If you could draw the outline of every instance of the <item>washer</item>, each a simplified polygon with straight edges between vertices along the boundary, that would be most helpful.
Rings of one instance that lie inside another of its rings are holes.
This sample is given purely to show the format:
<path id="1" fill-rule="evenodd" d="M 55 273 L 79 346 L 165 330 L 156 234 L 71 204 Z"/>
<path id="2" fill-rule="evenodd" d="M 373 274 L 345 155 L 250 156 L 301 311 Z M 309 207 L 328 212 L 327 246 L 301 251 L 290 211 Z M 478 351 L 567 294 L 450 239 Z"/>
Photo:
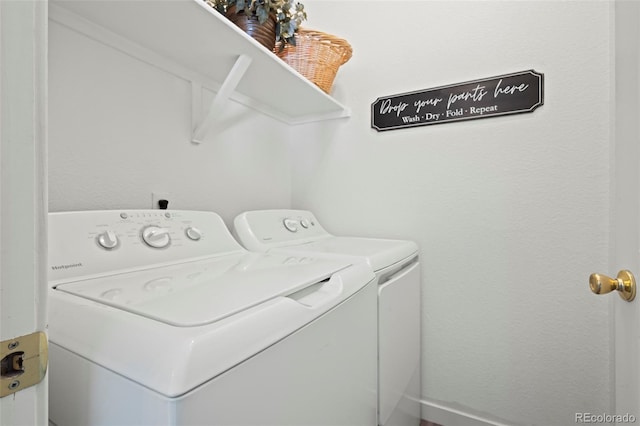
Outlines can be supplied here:
<path id="1" fill-rule="evenodd" d="M 369 425 L 376 423 L 376 287 L 374 274 L 365 266 L 343 259 L 330 259 L 295 255 L 249 253 L 234 240 L 220 217 L 216 213 L 187 211 L 134 210 L 50 213 L 49 218 L 49 255 L 50 421 L 58 426 L 79 425 Z"/>
<path id="2" fill-rule="evenodd" d="M 303 256 L 326 256 L 331 258 L 356 259 L 365 262 L 375 272 L 378 289 L 378 359 L 378 424 L 386 426 L 416 426 L 420 424 L 420 397 L 421 393 L 420 376 L 420 276 L 418 250 L 417 245 L 410 241 L 334 236 L 328 233 L 311 212 L 300 210 L 263 210 L 245 212 L 234 219 L 234 233 L 239 241 L 248 249 L 256 252 L 285 253 Z"/>

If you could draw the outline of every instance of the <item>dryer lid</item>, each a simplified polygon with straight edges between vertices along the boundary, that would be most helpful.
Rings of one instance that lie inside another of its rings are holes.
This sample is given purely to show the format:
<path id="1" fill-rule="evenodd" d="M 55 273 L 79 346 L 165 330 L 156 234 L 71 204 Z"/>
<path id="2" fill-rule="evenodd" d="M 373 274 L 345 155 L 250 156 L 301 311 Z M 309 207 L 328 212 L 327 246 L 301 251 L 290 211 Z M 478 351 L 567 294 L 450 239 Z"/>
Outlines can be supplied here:
<path id="1" fill-rule="evenodd" d="M 372 238 L 348 237 L 329 237 L 306 243 L 288 247 L 303 255 L 307 253 L 310 255 L 317 254 L 330 254 L 351 256 L 364 258 L 371 268 L 376 272 L 414 255 L 418 252 L 418 247 L 414 242 L 406 240 L 378 239 Z"/>
<path id="2" fill-rule="evenodd" d="M 349 266 L 351 262 L 341 259 L 316 259 L 311 257 L 291 256 L 280 254 L 236 254 L 209 259 L 135 272 L 91 279 L 57 285 L 55 289 L 161 322 L 180 327 L 200 326 L 218 321 L 278 297 L 293 293 L 328 278 L 335 273 Z"/>

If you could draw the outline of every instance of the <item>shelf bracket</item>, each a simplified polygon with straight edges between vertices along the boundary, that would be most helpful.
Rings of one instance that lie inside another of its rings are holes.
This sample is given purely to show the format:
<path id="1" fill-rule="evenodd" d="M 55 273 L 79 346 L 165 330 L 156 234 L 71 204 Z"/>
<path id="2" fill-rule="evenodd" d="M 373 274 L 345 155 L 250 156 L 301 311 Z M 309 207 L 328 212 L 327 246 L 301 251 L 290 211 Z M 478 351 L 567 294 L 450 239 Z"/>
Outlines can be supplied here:
<path id="1" fill-rule="evenodd" d="M 192 104 L 193 130 L 192 142 L 198 144 L 202 142 L 204 137 L 209 131 L 216 120 L 219 116 L 235 89 L 247 70 L 252 61 L 251 57 L 241 54 L 238 58 L 212 101 L 207 115 L 202 119 L 203 114 L 202 109 L 202 86 L 192 81 Z"/>

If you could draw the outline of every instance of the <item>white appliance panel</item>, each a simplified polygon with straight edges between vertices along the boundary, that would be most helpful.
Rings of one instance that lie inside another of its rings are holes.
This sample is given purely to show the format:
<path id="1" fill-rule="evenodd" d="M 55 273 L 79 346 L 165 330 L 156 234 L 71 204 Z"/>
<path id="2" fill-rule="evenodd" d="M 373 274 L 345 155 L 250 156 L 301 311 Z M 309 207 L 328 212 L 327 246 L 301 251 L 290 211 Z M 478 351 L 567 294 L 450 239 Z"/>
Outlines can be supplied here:
<path id="1" fill-rule="evenodd" d="M 247 250 L 262 252 L 277 246 L 286 246 L 296 243 L 300 244 L 306 242 L 313 241 L 331 236 L 320 224 L 311 212 L 300 210 L 272 210 L 247 211 L 237 216 L 234 220 L 234 234 Z"/>
<path id="2" fill-rule="evenodd" d="M 219 215 L 211 212 L 167 210 L 120 210 L 114 211 L 57 212 L 49 214 L 49 269 L 48 279 L 51 286 L 60 282 L 126 272 L 195 260 L 199 258 L 246 252 L 234 239 Z M 170 240 L 165 248 L 154 248 L 145 243 L 142 236 L 144 230 L 152 227 L 156 227 L 167 232 L 165 236 Z M 104 248 L 99 244 L 107 234 L 110 239 L 115 239 L 116 243 L 112 248 Z M 195 241 L 187 235 L 188 231 L 196 229 L 201 237 Z"/>
<path id="3" fill-rule="evenodd" d="M 411 385 L 412 379 L 419 370 L 421 349 L 420 332 L 420 314 L 421 310 L 420 285 L 420 273 L 419 262 L 414 262 L 378 287 L 379 296 L 378 300 L 379 372 L 379 421 L 381 425 L 394 425 L 389 421 L 395 409 L 403 403 L 403 399 L 413 399 L 413 404 L 408 404 L 407 410 L 412 410 L 413 419 L 420 418 L 420 406 L 418 402 L 420 398 L 419 380 L 417 389 Z"/>
<path id="4" fill-rule="evenodd" d="M 371 283 L 357 295 L 326 314 L 326 318 L 313 322 L 292 336 L 244 363 L 242 368 L 232 370 L 213 381 L 217 386 L 209 392 L 186 395 L 185 402 L 177 414 L 177 418 L 185 424 L 194 424 L 198 417 L 211 416 L 211 424 L 222 425 L 299 426 L 375 426 L 377 416 L 376 393 L 377 361 L 371 354 L 375 353 L 377 345 L 376 326 L 376 285 Z M 220 401 L 212 411 L 207 401 Z M 309 401 L 322 401 L 322 404 L 309 404 Z M 328 364 L 331 368 L 317 368 Z M 242 413 L 242 422 L 238 418 L 238 413 Z M 197 413 L 205 407 L 207 412 Z M 306 389 L 302 393 L 295 389 Z"/>
<path id="5" fill-rule="evenodd" d="M 214 322 L 280 296 L 285 296 L 329 278 L 335 273 L 349 266 L 348 262 L 316 259 L 281 255 L 249 254 L 245 253 L 130 273 L 125 275 L 109 276 L 57 285 L 55 289 L 173 325 L 183 327 L 203 325 Z"/>
<path id="6" fill-rule="evenodd" d="M 219 216 L 212 212 L 154 211 L 106 211 L 53 213 L 49 215 L 50 269 L 49 311 L 51 420 L 61 426 L 78 424 L 197 425 L 212 423 L 253 424 L 295 424 L 313 413 L 318 424 L 369 424 L 375 417 L 376 354 L 372 350 L 377 344 L 375 275 L 365 264 L 346 259 L 323 259 L 312 256 L 249 253 L 234 241 Z M 298 397 L 300 406 L 284 408 L 283 401 Z"/>
<path id="7" fill-rule="evenodd" d="M 51 290 L 49 337 L 51 341 L 160 393 L 173 397 L 185 393 L 287 336 L 312 321 L 337 304 L 349 297 L 375 278 L 363 264 L 345 269 L 333 275 L 330 280 L 289 295 L 278 297 L 215 322 L 198 327 L 178 327 L 63 292 Z"/>
<path id="8" fill-rule="evenodd" d="M 234 221 L 234 233 L 245 248 L 252 251 L 263 252 L 275 249 L 293 249 L 297 252 L 326 255 L 351 256 L 367 261 L 374 272 L 418 253 L 418 247 L 414 242 L 402 240 L 332 236 L 326 231 L 312 213 L 304 210 L 261 210 L 245 212 L 237 216 Z M 285 222 L 289 220 L 295 224 L 295 231 L 291 231 Z"/>
<path id="9" fill-rule="evenodd" d="M 366 263 L 376 275 L 376 281 L 379 286 L 378 306 L 379 310 L 378 322 L 379 342 L 378 423 L 383 426 L 418 426 L 420 422 L 420 355 L 421 351 L 420 314 L 421 282 L 418 258 L 418 247 L 414 242 L 401 240 L 333 236 L 324 230 L 311 212 L 300 210 L 261 210 L 242 213 L 234 219 L 234 233 L 243 246 L 250 250 L 271 253 L 285 253 L 293 255 L 349 259 Z M 315 227 L 301 226 L 303 220 L 306 224 L 313 222 Z"/>
<path id="10" fill-rule="evenodd" d="M 372 282 L 347 300 L 327 312 L 323 316 L 237 365 L 186 393 L 172 397 L 167 397 L 56 345 L 51 344 L 51 355 L 60 367 L 50 371 L 55 392 L 51 392 L 51 420 L 59 426 L 104 424 L 123 426 L 217 425 L 334 426 L 374 425 L 376 421 L 376 359 L 370 355 L 376 351 L 376 285 Z M 101 394 L 99 400 L 91 397 L 97 393 Z"/>

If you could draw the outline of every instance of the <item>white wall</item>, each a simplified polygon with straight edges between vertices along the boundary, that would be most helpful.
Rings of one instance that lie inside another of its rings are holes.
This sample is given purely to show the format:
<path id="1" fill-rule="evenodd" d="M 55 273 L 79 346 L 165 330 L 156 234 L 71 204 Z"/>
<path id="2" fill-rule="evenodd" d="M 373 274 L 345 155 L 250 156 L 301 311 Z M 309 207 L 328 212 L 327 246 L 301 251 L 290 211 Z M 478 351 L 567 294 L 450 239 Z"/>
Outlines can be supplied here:
<path id="1" fill-rule="evenodd" d="M 224 118 L 207 142 L 197 146 L 191 143 L 191 84 L 186 80 L 134 58 L 51 21 L 49 60 L 50 81 L 49 104 L 50 117 L 49 136 L 49 211 L 96 209 L 151 208 L 151 191 L 170 193 L 170 209 L 216 210 L 228 223 L 241 211 L 260 208 L 286 207 L 290 204 L 291 183 L 289 162 L 288 127 L 241 105 L 231 102 Z"/>
<path id="2" fill-rule="evenodd" d="M 466 416 L 512 424 L 574 425 L 576 412 L 611 413 L 608 302 L 589 293 L 587 282 L 589 273 L 606 269 L 608 258 L 608 233 L 610 53 L 610 5 L 605 1 L 469 1 L 410 1 L 382 2 L 307 0 L 308 26 L 346 38 L 354 47 L 354 56 L 338 73 L 334 95 L 354 110 L 348 120 L 301 126 L 293 130 L 301 139 L 293 142 L 293 207 L 313 210 L 328 230 L 334 233 L 406 238 L 420 243 L 423 266 L 423 397 L 426 417 L 442 421 L 442 411 L 459 412 L 458 426 Z M 370 104 L 379 97 L 529 69 L 545 73 L 545 104 L 533 113 L 378 133 L 370 128 Z"/>
<path id="3" fill-rule="evenodd" d="M 215 210 L 228 222 L 241 210 L 289 206 L 312 209 L 333 233 L 409 238 L 420 243 L 423 262 L 423 396 L 427 415 L 433 406 L 510 424 L 574 425 L 574 412 L 610 412 L 609 344 L 607 303 L 589 294 L 586 282 L 590 272 L 606 271 L 608 246 L 610 10 L 606 1 L 541 2 L 447 1 L 380 2 L 305 0 L 310 26 L 344 37 L 354 46 L 354 56 L 339 72 L 334 95 L 354 110 L 349 119 L 290 128 L 236 104 L 230 104 L 230 118 L 211 140 L 200 146 L 191 145 L 190 88 L 188 81 L 151 66 L 52 22 L 50 27 L 49 108 L 49 206 L 51 211 L 112 208 L 148 208 L 152 191 L 170 192 L 172 208 Z M 379 97 L 532 68 L 545 74 L 545 105 L 529 114 L 377 133 L 370 128 L 370 104 Z M 284 142 L 291 132 L 293 157 Z"/>

